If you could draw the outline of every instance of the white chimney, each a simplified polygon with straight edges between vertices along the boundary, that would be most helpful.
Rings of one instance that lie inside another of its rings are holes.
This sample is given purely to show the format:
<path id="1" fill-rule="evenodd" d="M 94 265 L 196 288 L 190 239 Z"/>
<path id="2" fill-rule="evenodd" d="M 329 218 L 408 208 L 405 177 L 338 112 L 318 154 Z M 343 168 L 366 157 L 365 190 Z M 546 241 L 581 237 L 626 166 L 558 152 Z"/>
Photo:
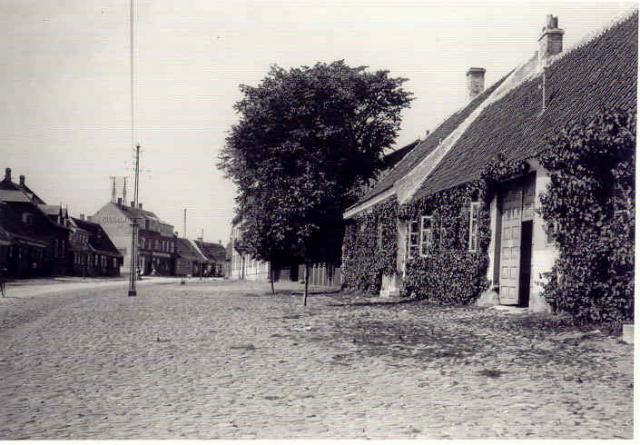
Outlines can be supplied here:
<path id="1" fill-rule="evenodd" d="M 546 26 L 542 28 L 542 33 L 538 40 L 539 44 L 538 58 L 541 65 L 551 56 L 561 53 L 563 48 L 563 38 L 564 30 L 559 28 L 558 27 L 558 17 L 550 14 L 546 16 Z"/>
<path id="2" fill-rule="evenodd" d="M 484 68 L 476 67 L 470 67 L 466 74 L 467 80 L 467 84 L 468 96 L 470 101 L 472 100 L 484 91 L 484 76 L 486 71 Z"/>

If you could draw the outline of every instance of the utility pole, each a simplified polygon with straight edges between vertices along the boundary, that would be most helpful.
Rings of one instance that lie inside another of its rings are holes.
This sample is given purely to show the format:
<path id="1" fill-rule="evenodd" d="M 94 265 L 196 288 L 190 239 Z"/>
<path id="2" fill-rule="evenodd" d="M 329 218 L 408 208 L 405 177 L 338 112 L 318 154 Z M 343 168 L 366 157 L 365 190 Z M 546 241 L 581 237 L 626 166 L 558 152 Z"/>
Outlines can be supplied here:
<path id="1" fill-rule="evenodd" d="M 134 112 L 134 0 L 130 0 L 130 12 L 129 16 L 130 22 L 130 102 L 131 124 L 131 146 L 135 146 L 136 150 L 135 176 L 134 181 L 134 208 L 138 208 L 139 165 L 140 144 L 135 144 L 135 136 L 134 131 L 135 127 Z M 132 216 L 131 226 L 132 230 L 131 249 L 130 254 L 131 258 L 129 284 L 128 296 L 132 297 L 137 295 L 136 287 L 137 271 L 137 253 L 138 231 L 138 221 L 136 216 Z"/>
<path id="2" fill-rule="evenodd" d="M 128 296 L 132 297 L 137 295 L 136 286 L 137 272 L 136 274 L 137 264 L 137 252 L 138 230 L 138 218 L 133 216 L 131 225 L 132 229 L 131 250 L 130 278 Z M 136 145 L 136 158 L 135 171 L 134 194 L 134 208 L 138 209 L 138 192 L 139 170 L 139 163 L 140 145 Z"/>
<path id="3" fill-rule="evenodd" d="M 185 207 L 184 211 L 183 222 L 183 237 L 186 238 L 187 238 L 186 225 L 187 227 L 187 210 Z"/>
<path id="4" fill-rule="evenodd" d="M 111 198 L 111 202 L 114 203 L 116 202 L 116 177 L 114 176 L 110 176 L 110 177 L 112 184 Z"/>

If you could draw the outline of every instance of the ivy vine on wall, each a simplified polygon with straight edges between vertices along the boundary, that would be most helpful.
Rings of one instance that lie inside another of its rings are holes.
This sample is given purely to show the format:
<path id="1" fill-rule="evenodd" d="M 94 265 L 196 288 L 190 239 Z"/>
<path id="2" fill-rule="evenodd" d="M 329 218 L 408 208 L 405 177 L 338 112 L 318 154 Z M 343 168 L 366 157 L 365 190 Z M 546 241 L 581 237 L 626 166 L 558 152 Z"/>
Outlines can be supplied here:
<path id="1" fill-rule="evenodd" d="M 395 198 L 380 204 L 348 226 L 345 234 L 343 251 L 344 287 L 375 293 L 379 291 L 383 274 L 396 274 L 397 244 L 396 219 L 407 222 L 420 221 L 421 216 L 431 215 L 433 219 L 433 242 L 427 255 L 408 259 L 403 283 L 402 296 L 406 298 L 424 299 L 437 304 L 470 304 L 489 286 L 486 275 L 489 260 L 488 249 L 491 237 L 489 205 L 501 181 L 522 175 L 528 171 L 528 165 L 523 161 L 516 162 L 508 160 L 504 155 L 499 155 L 484 168 L 480 178 L 411 202 L 399 207 Z M 480 203 L 478 215 L 478 245 L 475 251 L 469 250 L 470 209 L 471 201 Z M 377 236 L 380 224 L 384 227 L 384 252 L 377 248 Z"/>
<path id="2" fill-rule="evenodd" d="M 633 320 L 634 265 L 635 183 L 636 113 L 619 110 L 606 110 L 599 113 L 588 123 L 581 123 L 567 128 L 549 142 L 548 147 L 539 158 L 541 163 L 550 173 L 550 183 L 547 190 L 541 196 L 541 214 L 548 224 L 550 233 L 559 250 L 559 257 L 550 272 L 545 274 L 546 282 L 543 287 L 543 294 L 554 310 L 573 315 L 576 320 L 584 322 L 594 321 L 600 322 Z"/>
<path id="3" fill-rule="evenodd" d="M 392 275 L 396 270 L 397 246 L 397 212 L 398 206 L 396 198 L 390 198 L 376 205 L 369 210 L 360 214 L 351 222 L 346 227 L 343 245 L 343 256 L 342 260 L 343 272 L 343 286 L 350 289 L 355 289 L 373 294 L 379 292 L 383 274 Z"/>
<path id="4" fill-rule="evenodd" d="M 489 260 L 488 248 L 491 240 L 490 202 L 496 194 L 501 182 L 524 175 L 529 169 L 527 162 L 508 160 L 503 154 L 499 154 L 496 158 L 492 159 L 482 171 L 480 178 L 407 204 L 400 209 L 400 217 L 409 220 L 417 220 L 423 215 L 433 215 L 436 226 L 433 246 L 428 255 L 408 260 L 403 292 L 404 297 L 425 299 L 436 304 L 458 305 L 473 303 L 490 285 L 486 277 Z M 478 248 L 474 251 L 469 250 L 470 208 L 471 202 L 478 202 L 480 206 L 478 217 Z"/>

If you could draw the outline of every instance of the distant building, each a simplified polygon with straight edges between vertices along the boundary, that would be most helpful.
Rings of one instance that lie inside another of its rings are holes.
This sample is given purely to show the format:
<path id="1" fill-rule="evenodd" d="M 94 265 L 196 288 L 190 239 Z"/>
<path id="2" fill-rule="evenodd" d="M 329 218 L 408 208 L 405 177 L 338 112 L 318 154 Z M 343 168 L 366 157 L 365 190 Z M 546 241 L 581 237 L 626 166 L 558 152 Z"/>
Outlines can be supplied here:
<path id="1" fill-rule="evenodd" d="M 69 236 L 67 242 L 67 248 L 65 254 L 65 274 L 80 276 L 87 276 L 87 266 L 89 262 L 91 252 L 89 244 L 89 233 L 77 227 L 69 216 L 67 210 L 60 205 L 48 205 L 44 204 L 38 204 L 38 208 L 53 222 L 58 225 L 66 227 L 69 231 Z"/>
<path id="2" fill-rule="evenodd" d="M 285 280 L 298 281 L 299 277 L 299 265 L 295 263 L 279 265 L 274 266 L 270 262 L 258 260 L 252 257 L 245 249 L 242 242 L 242 235 L 239 223 L 234 219 L 232 228 L 230 241 L 227 248 L 227 260 L 228 276 L 230 279 L 254 281 L 269 281 L 272 267 L 273 269 L 273 280 L 278 281 Z"/>
<path id="3" fill-rule="evenodd" d="M 207 263 L 205 271 L 205 276 L 221 277 L 225 276 L 226 260 L 226 248 L 220 243 L 205 242 L 201 239 L 199 239 L 194 242 L 198 248 L 207 258 Z"/>
<path id="4" fill-rule="evenodd" d="M 88 234 L 88 242 L 89 252 L 86 267 L 83 272 L 90 276 L 119 276 L 121 267 L 123 262 L 123 257 L 106 232 L 99 224 L 88 221 L 84 219 L 84 215 L 79 219 L 70 217 L 70 221 L 77 231 Z M 82 259 L 74 259 L 73 264 L 74 268 L 77 262 L 82 263 Z"/>
<path id="5" fill-rule="evenodd" d="M 230 243 L 231 245 L 231 256 L 229 277 L 232 279 L 255 281 L 269 281 L 270 263 L 252 258 L 244 249 L 242 243 L 242 235 L 239 223 L 235 223 L 232 227 Z"/>
<path id="6" fill-rule="evenodd" d="M 88 219 L 91 221 L 100 224 L 106 232 L 123 257 L 122 273 L 130 274 L 131 252 L 132 222 L 134 218 L 138 221 L 138 267 L 144 275 L 175 275 L 175 270 L 177 254 L 177 237 L 174 233 L 173 226 L 161 220 L 152 212 L 143 209 L 142 203 L 138 208 L 134 207 L 133 202 L 127 207 L 120 197 L 117 202 L 109 202 Z"/>
<path id="7" fill-rule="evenodd" d="M 209 262 L 206 256 L 200 250 L 194 241 L 184 238 L 178 238 L 177 241 L 176 275 L 181 276 L 188 276 L 199 277 L 204 276 L 205 271 Z"/>
<path id="8" fill-rule="evenodd" d="M 4 179 L 0 183 L 0 267 L 6 267 L 10 276 L 19 278 L 36 276 L 61 275 L 66 272 L 66 254 L 68 247 L 69 229 L 49 218 L 39 207 L 45 202 L 26 186 L 24 176 L 20 176 L 19 184 L 12 182 L 11 169 L 6 167 Z"/>

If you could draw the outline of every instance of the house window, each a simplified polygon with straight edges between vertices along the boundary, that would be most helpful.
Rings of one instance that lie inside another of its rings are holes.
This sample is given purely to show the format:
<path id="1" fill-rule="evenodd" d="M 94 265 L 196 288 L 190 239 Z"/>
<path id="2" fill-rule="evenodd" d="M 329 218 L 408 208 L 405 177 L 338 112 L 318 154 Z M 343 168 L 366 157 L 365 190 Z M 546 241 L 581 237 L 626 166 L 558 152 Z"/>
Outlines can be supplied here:
<path id="1" fill-rule="evenodd" d="M 478 250 L 478 236 L 479 216 L 480 202 L 472 202 L 470 205 L 469 233 L 469 251 L 474 252 Z"/>
<path id="2" fill-rule="evenodd" d="M 430 216 L 421 216 L 420 233 L 420 256 L 427 256 L 430 249 L 431 249 L 433 242 L 433 233 L 432 228 L 433 218 Z"/>
<path id="3" fill-rule="evenodd" d="M 410 221 L 409 232 L 407 250 L 408 254 L 408 258 L 413 258 L 417 256 L 419 247 L 420 231 L 420 226 L 417 220 Z"/>
<path id="4" fill-rule="evenodd" d="M 27 226 L 32 226 L 33 224 L 33 215 L 30 213 L 23 213 L 22 215 L 22 219 L 23 223 Z"/>

